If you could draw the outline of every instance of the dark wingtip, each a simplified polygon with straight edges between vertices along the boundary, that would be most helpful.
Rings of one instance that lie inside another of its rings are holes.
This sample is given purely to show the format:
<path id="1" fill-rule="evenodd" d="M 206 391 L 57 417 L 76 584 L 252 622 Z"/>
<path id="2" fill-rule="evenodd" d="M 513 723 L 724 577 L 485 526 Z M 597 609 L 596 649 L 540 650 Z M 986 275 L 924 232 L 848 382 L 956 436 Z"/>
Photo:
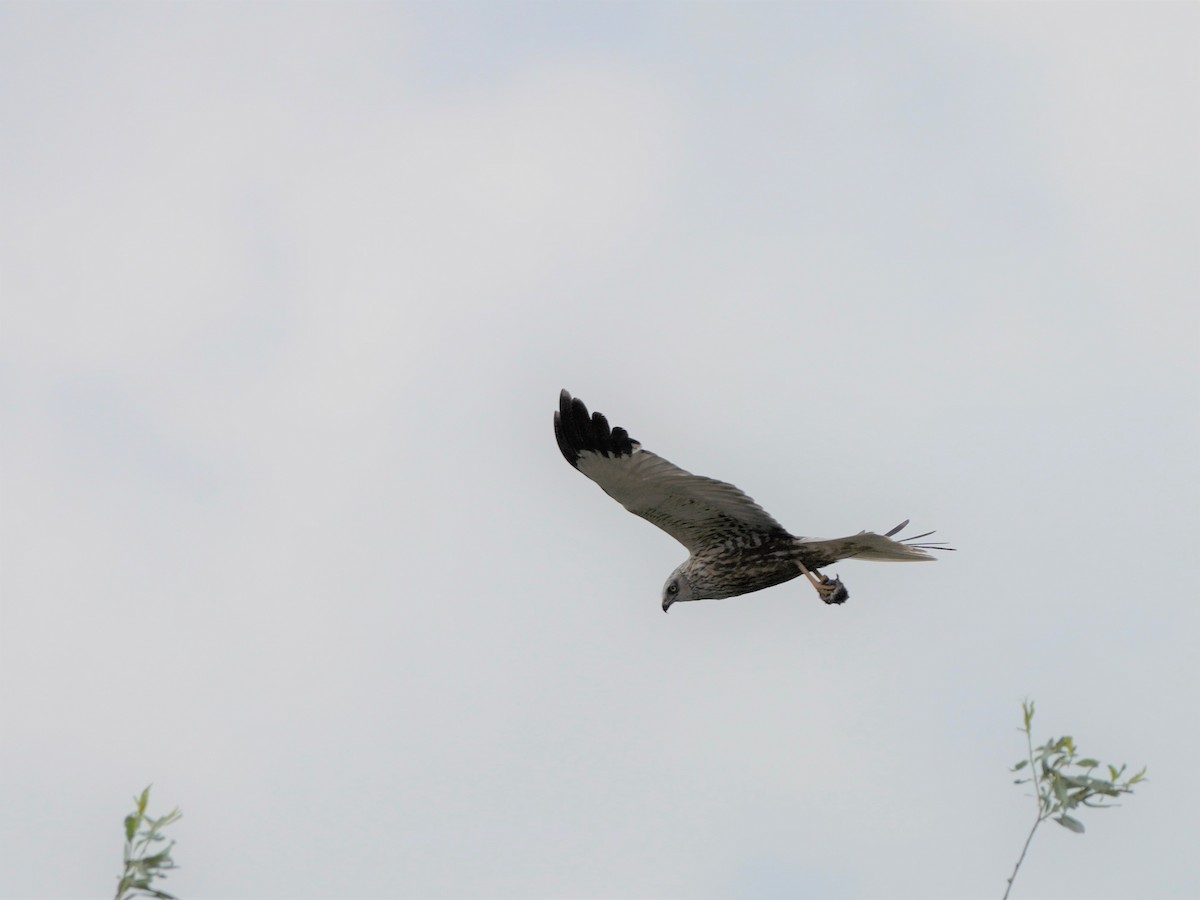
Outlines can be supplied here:
<path id="1" fill-rule="evenodd" d="M 565 459 L 577 469 L 581 452 L 594 452 L 606 456 L 627 456 L 632 454 L 634 443 L 623 427 L 610 428 L 606 417 L 598 412 L 590 414 L 585 404 L 564 389 L 560 393 L 559 408 L 554 417 L 556 440 Z"/>
<path id="2" fill-rule="evenodd" d="M 560 394 L 559 403 L 559 410 L 554 413 L 554 428 L 557 442 L 563 456 L 573 467 L 577 467 L 579 453 L 575 446 L 579 443 L 577 437 L 568 433 L 573 424 L 572 405 L 572 398 L 567 390 L 563 389 Z"/>
<path id="3" fill-rule="evenodd" d="M 921 550 L 932 551 L 943 551 L 954 552 L 957 548 L 950 547 L 941 542 L 931 542 L 917 543 L 937 531 L 930 531 L 921 534 L 897 539 L 899 543 Z M 885 533 L 884 537 L 892 538 L 910 523 L 907 519 L 889 531 Z"/>

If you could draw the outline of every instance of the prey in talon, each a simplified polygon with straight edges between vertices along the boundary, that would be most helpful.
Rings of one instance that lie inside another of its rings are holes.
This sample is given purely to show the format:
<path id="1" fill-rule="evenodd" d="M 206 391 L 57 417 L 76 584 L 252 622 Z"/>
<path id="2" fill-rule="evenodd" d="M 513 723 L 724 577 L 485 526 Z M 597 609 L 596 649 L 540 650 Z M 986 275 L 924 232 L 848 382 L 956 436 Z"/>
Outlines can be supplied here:
<path id="1" fill-rule="evenodd" d="M 796 564 L 801 572 L 806 577 L 816 590 L 821 599 L 827 604 L 838 605 L 845 603 L 849 598 L 849 592 L 842 583 L 840 577 L 832 579 L 822 573 L 810 571 L 801 561 L 797 560 Z"/>

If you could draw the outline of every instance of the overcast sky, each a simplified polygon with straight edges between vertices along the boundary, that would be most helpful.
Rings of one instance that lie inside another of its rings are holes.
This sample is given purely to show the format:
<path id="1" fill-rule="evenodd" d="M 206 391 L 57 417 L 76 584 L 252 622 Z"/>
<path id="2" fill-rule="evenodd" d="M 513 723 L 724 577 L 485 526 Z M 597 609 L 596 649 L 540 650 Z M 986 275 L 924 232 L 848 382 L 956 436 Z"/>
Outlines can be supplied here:
<path id="1" fill-rule="evenodd" d="M 152 780 L 152 813 L 182 806 L 170 892 L 195 898 L 999 898 L 1035 810 L 1006 769 L 1022 755 L 1020 700 L 1037 698 L 1036 735 L 1072 733 L 1088 755 L 1150 767 L 1150 781 L 1118 810 L 1086 813 L 1084 837 L 1051 825 L 1034 840 L 1016 898 L 1200 897 L 1196 860 L 1200 492 L 1200 188 L 1200 4 L 65 4 L 0 4 L 0 488 L 0 897 L 92 898 L 112 893 L 131 796 Z M 851 601 L 827 608 L 801 580 L 741 598 L 659 608 L 661 584 L 686 551 L 618 506 L 561 460 L 550 419 L 563 386 L 684 469 L 737 483 L 794 533 L 828 538 L 910 519 L 960 548 L 933 565 L 839 564 Z"/>

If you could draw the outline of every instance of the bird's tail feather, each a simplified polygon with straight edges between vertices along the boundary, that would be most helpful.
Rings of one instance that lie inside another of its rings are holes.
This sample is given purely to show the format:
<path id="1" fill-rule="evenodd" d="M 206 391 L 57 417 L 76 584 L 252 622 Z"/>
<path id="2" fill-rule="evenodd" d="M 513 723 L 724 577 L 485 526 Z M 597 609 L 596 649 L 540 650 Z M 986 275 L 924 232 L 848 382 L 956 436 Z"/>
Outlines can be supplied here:
<path id="1" fill-rule="evenodd" d="M 874 561 L 931 561 L 936 558 L 929 551 L 951 551 L 955 549 L 938 542 L 915 543 L 933 534 L 929 532 L 898 540 L 891 539 L 909 524 L 907 519 L 899 525 L 882 535 L 872 532 L 861 532 L 856 535 L 829 540 L 801 538 L 800 542 L 817 555 L 840 559 L 851 558 Z"/>

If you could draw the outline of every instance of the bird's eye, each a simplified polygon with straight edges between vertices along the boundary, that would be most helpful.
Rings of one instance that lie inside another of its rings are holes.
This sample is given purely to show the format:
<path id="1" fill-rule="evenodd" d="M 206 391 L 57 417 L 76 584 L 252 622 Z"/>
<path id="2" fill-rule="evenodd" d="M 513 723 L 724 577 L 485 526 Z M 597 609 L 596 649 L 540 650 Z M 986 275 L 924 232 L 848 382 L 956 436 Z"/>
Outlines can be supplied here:
<path id="1" fill-rule="evenodd" d="M 679 588 L 677 582 L 672 582 L 668 587 L 668 593 L 673 594 L 678 593 Z"/>

